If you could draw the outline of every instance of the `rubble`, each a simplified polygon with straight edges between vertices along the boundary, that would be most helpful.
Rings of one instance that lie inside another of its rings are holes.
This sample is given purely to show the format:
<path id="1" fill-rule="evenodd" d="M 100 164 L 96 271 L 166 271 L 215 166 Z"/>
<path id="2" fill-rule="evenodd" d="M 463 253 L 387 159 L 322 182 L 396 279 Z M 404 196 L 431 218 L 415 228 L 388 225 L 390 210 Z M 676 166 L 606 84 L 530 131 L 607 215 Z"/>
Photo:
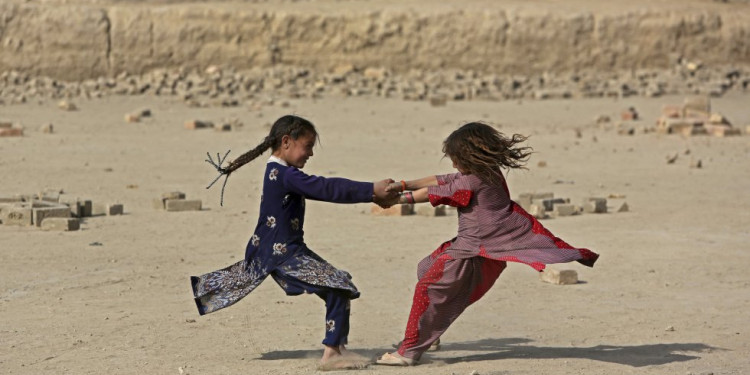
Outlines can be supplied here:
<path id="1" fill-rule="evenodd" d="M 413 70 L 397 73 L 384 68 L 372 68 L 358 69 L 349 63 L 330 71 L 288 66 L 279 66 L 238 71 L 229 66 L 200 71 L 184 68 L 156 69 L 138 76 L 124 73 L 114 77 L 104 77 L 77 82 L 64 82 L 47 77 L 39 77 L 16 71 L 6 71 L 0 74 L 0 105 L 18 103 L 44 98 L 59 99 L 58 108 L 69 111 L 79 109 L 70 99 L 102 97 L 113 95 L 139 95 L 172 96 L 182 99 L 186 104 L 197 107 L 210 106 L 233 107 L 247 102 L 255 110 L 262 106 L 290 106 L 288 99 L 351 96 L 361 96 L 396 98 L 404 100 L 429 101 L 432 106 L 445 106 L 448 101 L 487 100 L 553 99 L 674 95 L 679 94 L 697 94 L 701 97 L 718 96 L 730 91 L 746 92 L 750 87 L 750 71 L 721 67 L 701 67 L 697 75 L 683 64 L 677 64 L 666 70 L 644 70 L 634 74 L 630 72 L 583 72 L 572 75 L 531 74 L 526 76 L 514 75 L 501 75 L 470 70 L 462 71 L 453 69 L 433 70 Z M 666 114 L 671 118 L 683 118 L 707 109 L 703 99 L 690 100 L 677 116 L 672 112 Z M 150 116 L 150 109 L 130 113 L 127 120 L 133 121 Z M 635 109 L 629 109 L 620 114 L 624 121 L 636 120 L 639 116 Z M 609 116 L 601 116 L 595 120 L 600 124 L 610 121 Z M 276 99 L 258 103 L 270 96 Z"/>

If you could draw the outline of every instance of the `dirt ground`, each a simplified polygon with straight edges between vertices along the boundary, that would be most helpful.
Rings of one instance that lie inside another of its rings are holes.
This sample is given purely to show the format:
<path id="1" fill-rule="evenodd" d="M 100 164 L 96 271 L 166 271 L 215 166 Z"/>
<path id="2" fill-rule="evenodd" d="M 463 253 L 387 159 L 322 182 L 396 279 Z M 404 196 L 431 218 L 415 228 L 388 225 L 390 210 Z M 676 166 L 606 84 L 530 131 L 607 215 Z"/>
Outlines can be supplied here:
<path id="1" fill-rule="evenodd" d="M 653 124 L 664 104 L 681 104 L 682 97 L 505 102 L 450 102 L 444 107 L 431 107 L 429 103 L 379 99 L 291 100 L 288 108 L 189 108 L 176 99 L 141 96 L 74 101 L 81 110 L 65 113 L 53 101 L 0 107 L 0 118 L 25 124 L 25 137 L 0 139 L 0 194 L 34 193 L 51 187 L 97 202 L 123 202 L 126 215 L 87 218 L 78 232 L 46 232 L 33 227 L 0 226 L 0 374 L 313 374 L 322 351 L 324 306 L 315 296 L 287 297 L 270 279 L 233 307 L 199 318 L 192 299 L 189 278 L 239 261 L 256 222 L 264 157 L 240 169 L 228 182 L 224 207 L 219 207 L 219 188 L 204 189 L 215 176 L 204 155 L 231 150 L 234 157 L 259 143 L 277 117 L 292 112 L 314 121 L 323 140 L 305 169 L 306 173 L 363 180 L 408 179 L 452 171 L 449 160 L 441 160 L 441 141 L 464 121 L 483 120 L 498 125 L 503 132 L 528 134 L 535 151 L 525 171 L 512 171 L 508 177 L 511 194 L 551 191 L 578 204 L 587 196 L 625 196 L 608 200 L 611 212 L 627 201 L 630 212 L 582 215 L 541 221 L 551 231 L 573 245 L 590 248 L 602 255 L 593 270 L 573 263 L 552 267 L 579 271 L 580 284 L 563 286 L 542 283 L 533 268 L 512 263 L 485 298 L 468 309 L 442 338 L 444 350 L 425 355 L 422 365 L 412 368 L 369 367 L 346 374 L 742 374 L 750 373 L 750 279 L 748 275 L 750 231 L 750 136 L 688 138 L 640 132 Z M 344 205 L 310 202 L 307 209 L 306 240 L 309 246 L 333 264 L 352 273 L 363 297 L 353 302 L 350 349 L 371 358 L 390 349 L 402 336 L 413 292 L 417 261 L 456 232 L 456 217 L 380 217 L 371 215 L 368 204 Z M 175 189 L 204 202 L 204 211 L 171 213 L 152 209 L 152 199 Z M 743 129 L 750 121 L 750 96 L 733 95 L 712 100 L 713 107 Z M 594 119 L 603 113 L 618 121 L 621 110 L 633 105 L 644 119 L 633 123 L 636 135 L 619 135 L 612 124 L 599 126 Z M 234 117 L 245 123 L 238 131 L 185 130 L 182 123 L 192 119 L 218 120 Z M 139 123 L 124 123 L 123 115 L 141 108 L 150 108 L 154 116 Z M 53 135 L 36 130 L 44 123 L 54 124 Z M 702 162 L 702 168 L 689 168 L 691 160 Z M 665 158 L 676 153 L 677 160 L 669 165 Z"/>

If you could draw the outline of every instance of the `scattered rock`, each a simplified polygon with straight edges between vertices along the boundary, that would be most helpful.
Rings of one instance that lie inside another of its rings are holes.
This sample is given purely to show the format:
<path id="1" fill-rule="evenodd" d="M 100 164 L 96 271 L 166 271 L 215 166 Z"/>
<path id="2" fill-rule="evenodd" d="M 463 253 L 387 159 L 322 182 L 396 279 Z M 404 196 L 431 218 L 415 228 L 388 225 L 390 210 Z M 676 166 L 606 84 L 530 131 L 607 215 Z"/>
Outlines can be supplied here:
<path id="1" fill-rule="evenodd" d="M 58 103 L 58 108 L 59 108 L 66 111 L 74 111 L 78 109 L 78 108 L 74 103 L 66 101 L 67 100 L 63 100 L 59 102 Z"/>

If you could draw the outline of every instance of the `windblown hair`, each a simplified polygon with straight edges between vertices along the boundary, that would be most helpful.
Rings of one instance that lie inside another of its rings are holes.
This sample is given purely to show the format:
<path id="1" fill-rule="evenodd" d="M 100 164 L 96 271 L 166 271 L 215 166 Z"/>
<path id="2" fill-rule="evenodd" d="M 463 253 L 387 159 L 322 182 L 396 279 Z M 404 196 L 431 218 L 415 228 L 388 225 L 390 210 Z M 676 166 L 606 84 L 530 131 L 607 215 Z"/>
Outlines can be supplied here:
<path id="1" fill-rule="evenodd" d="M 508 137 L 501 133 L 491 126 L 480 122 L 472 122 L 464 125 L 449 135 L 443 142 L 442 152 L 470 174 L 474 174 L 486 182 L 492 183 L 497 182 L 501 179 L 501 169 L 526 169 L 524 165 L 532 152 L 532 148 L 524 146 L 516 146 L 520 143 L 526 141 L 528 137 L 518 134 Z"/>
<path id="2" fill-rule="evenodd" d="M 259 145 L 235 159 L 225 169 L 225 173 L 228 174 L 236 170 L 259 156 L 270 148 L 272 152 L 277 150 L 281 145 L 283 135 L 288 135 L 295 140 L 304 135 L 311 134 L 315 136 L 317 142 L 318 138 L 318 134 L 313 124 L 309 121 L 303 118 L 292 115 L 286 115 L 275 121 L 269 133 Z"/>

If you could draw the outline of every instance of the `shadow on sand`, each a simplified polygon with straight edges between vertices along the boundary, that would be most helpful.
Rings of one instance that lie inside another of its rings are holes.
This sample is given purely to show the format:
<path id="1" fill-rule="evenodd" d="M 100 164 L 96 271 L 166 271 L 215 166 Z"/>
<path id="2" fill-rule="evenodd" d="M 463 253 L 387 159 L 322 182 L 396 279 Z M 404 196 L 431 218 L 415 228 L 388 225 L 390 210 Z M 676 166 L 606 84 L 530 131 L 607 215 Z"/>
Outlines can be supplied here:
<path id="1" fill-rule="evenodd" d="M 699 358 L 698 356 L 685 353 L 699 353 L 711 350 L 723 350 L 699 343 L 680 343 L 637 345 L 631 346 L 599 345 L 591 347 L 545 347 L 529 345 L 532 340 L 516 338 L 486 339 L 475 341 L 452 343 L 443 343 L 440 352 L 431 352 L 422 357 L 422 363 L 430 363 L 432 359 L 448 364 L 463 362 L 484 361 L 508 359 L 556 359 L 577 358 L 614 363 L 636 367 L 648 366 L 687 361 Z M 287 359 L 316 358 L 322 354 L 322 350 L 294 350 L 292 351 L 274 351 L 262 354 L 260 360 L 276 360 Z M 386 347 L 379 349 L 353 349 L 354 353 L 373 358 L 393 349 Z M 440 353 L 443 352 L 488 352 L 480 354 L 460 355 L 461 353 Z"/>

